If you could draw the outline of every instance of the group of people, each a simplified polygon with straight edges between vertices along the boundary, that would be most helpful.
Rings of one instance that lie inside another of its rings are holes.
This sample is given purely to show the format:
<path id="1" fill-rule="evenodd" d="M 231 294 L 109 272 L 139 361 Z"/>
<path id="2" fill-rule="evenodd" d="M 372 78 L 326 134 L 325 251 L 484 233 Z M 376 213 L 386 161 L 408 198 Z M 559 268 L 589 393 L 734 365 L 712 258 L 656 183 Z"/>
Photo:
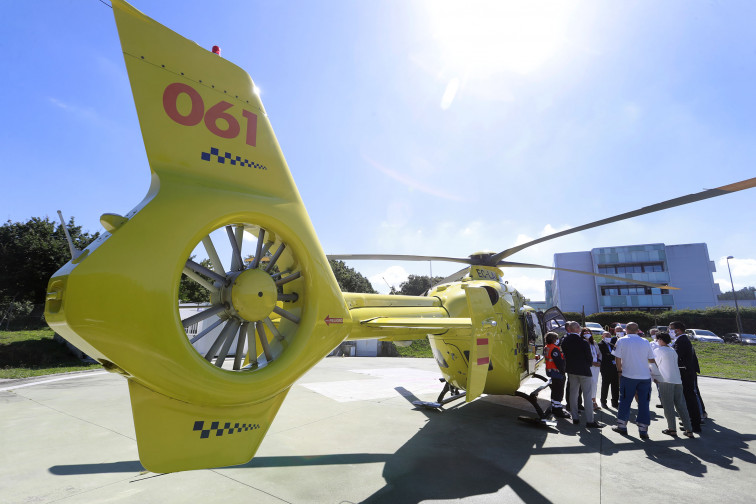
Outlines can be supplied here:
<path id="1" fill-rule="evenodd" d="M 636 399 L 638 411 L 636 421 L 641 439 L 648 439 L 652 382 L 656 384 L 657 393 L 667 422 L 667 428 L 662 431 L 666 435 L 677 437 L 676 415 L 680 417 L 680 424 L 686 437 L 694 437 L 694 433 L 700 433 L 702 420 L 706 415 L 697 384 L 698 362 L 692 345 L 685 333 L 685 326 L 680 322 L 670 322 L 668 332 L 651 331 L 652 342 L 640 336 L 638 324 L 629 322 L 624 329 L 619 325 L 603 333 L 601 342 L 596 343 L 590 330 L 571 320 L 565 327 L 567 334 L 560 339 L 557 333 L 550 332 L 546 334 L 544 353 L 547 374 L 551 379 L 551 391 L 552 413 L 555 417 L 569 419 L 576 425 L 580 424 L 580 410 L 584 414 L 586 427 L 600 428 L 604 426 L 595 420 L 594 412 L 608 407 L 607 401 L 611 393 L 611 404 L 617 411 L 617 424 L 611 429 L 626 435 L 632 400 Z M 601 378 L 600 407 L 596 400 L 599 374 Z M 567 412 L 562 404 L 565 394 L 565 383 L 567 391 Z"/>

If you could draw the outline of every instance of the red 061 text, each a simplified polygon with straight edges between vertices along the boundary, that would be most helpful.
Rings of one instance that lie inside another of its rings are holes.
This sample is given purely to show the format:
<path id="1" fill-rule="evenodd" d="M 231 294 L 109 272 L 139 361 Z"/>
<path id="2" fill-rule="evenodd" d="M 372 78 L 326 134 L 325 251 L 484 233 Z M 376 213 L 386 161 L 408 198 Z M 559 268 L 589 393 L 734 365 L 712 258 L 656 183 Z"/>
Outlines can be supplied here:
<path id="1" fill-rule="evenodd" d="M 241 133 L 241 127 L 238 119 L 226 111 L 234 105 L 225 101 L 221 101 L 212 106 L 205 112 L 205 104 L 198 91 L 186 84 L 180 83 L 171 83 L 165 89 L 163 95 L 163 106 L 166 113 L 176 123 L 187 126 L 194 126 L 203 121 L 207 129 L 216 136 L 228 139 L 236 138 Z M 246 144 L 250 146 L 256 146 L 257 124 L 257 115 L 242 108 L 241 114 L 246 120 Z M 178 98 L 181 94 L 186 94 L 191 102 L 191 107 L 187 115 L 182 115 L 177 106 Z"/>

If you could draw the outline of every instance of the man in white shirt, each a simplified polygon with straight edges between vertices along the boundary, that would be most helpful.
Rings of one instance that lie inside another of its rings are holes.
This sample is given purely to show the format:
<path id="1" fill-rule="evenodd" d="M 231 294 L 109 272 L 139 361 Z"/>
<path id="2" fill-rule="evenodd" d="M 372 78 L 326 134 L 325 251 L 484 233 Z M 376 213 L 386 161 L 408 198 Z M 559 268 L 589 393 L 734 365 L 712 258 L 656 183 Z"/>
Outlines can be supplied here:
<path id="1" fill-rule="evenodd" d="M 669 427 L 661 432 L 673 437 L 677 436 L 675 421 L 675 409 L 679 415 L 685 429 L 685 436 L 693 437 L 691 422 L 683 393 L 683 389 L 680 371 L 678 365 L 678 355 L 670 345 L 671 339 L 668 333 L 660 333 L 657 339 L 659 346 L 653 351 L 660 374 L 654 376 L 654 380 L 659 386 L 664 413 Z"/>
<path id="2" fill-rule="evenodd" d="M 655 364 L 654 356 L 649 342 L 637 334 L 639 329 L 638 324 L 631 322 L 626 325 L 628 336 L 618 339 L 613 354 L 616 358 L 617 371 L 620 376 L 620 398 L 617 416 L 617 426 L 613 427 L 613 430 L 622 434 L 627 434 L 627 422 L 629 418 L 631 403 L 637 392 L 638 400 L 638 408 L 637 423 L 639 430 L 639 434 L 642 439 L 648 439 L 648 427 L 650 423 L 650 414 L 649 407 L 651 391 L 651 373 L 648 363 Z"/>

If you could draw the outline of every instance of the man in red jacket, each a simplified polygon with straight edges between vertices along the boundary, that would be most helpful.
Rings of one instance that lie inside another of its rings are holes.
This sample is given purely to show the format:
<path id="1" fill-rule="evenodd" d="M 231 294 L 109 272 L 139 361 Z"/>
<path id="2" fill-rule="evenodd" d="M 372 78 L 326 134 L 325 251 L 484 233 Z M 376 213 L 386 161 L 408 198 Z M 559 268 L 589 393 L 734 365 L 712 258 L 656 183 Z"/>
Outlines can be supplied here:
<path id="1" fill-rule="evenodd" d="M 564 396 L 564 390 L 566 374 L 565 362 L 563 354 L 560 348 L 556 345 L 559 335 L 554 332 L 547 332 L 545 339 L 544 355 L 546 366 L 546 373 L 551 379 L 551 406 L 553 416 L 557 418 L 570 418 L 569 414 L 565 412 L 562 404 L 562 400 Z"/>

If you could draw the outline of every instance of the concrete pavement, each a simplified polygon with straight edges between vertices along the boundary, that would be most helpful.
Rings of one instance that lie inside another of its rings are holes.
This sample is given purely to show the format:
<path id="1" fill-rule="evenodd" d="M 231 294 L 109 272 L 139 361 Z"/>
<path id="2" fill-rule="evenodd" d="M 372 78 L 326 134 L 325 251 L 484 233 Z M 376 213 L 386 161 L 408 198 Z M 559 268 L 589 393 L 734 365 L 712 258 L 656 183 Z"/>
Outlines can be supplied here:
<path id="1" fill-rule="evenodd" d="M 184 502 L 335 503 L 503 502 L 578 503 L 662 501 L 714 502 L 724 499 L 731 503 L 753 502 L 756 491 L 756 383 L 706 378 L 698 380 L 710 417 L 698 439 L 673 439 L 660 433 L 667 425 L 658 409 L 650 429 L 650 441 L 641 441 L 633 424 L 628 438 L 606 429 L 593 431 L 561 420 L 556 429 L 539 428 L 517 421 L 517 417 L 530 411 L 526 401 L 512 397 L 487 396 L 468 404 L 452 405 L 443 412 L 417 410 L 410 404 L 412 399 L 434 400 L 440 390 L 439 373 L 432 359 L 368 358 L 326 358 L 293 386 L 256 457 L 244 466 L 158 475 L 144 471 L 138 459 L 126 381 L 121 376 L 97 372 L 0 383 L 0 502 L 5 503 L 158 503 Z M 599 413 L 599 421 L 614 424 L 614 409 Z"/>

